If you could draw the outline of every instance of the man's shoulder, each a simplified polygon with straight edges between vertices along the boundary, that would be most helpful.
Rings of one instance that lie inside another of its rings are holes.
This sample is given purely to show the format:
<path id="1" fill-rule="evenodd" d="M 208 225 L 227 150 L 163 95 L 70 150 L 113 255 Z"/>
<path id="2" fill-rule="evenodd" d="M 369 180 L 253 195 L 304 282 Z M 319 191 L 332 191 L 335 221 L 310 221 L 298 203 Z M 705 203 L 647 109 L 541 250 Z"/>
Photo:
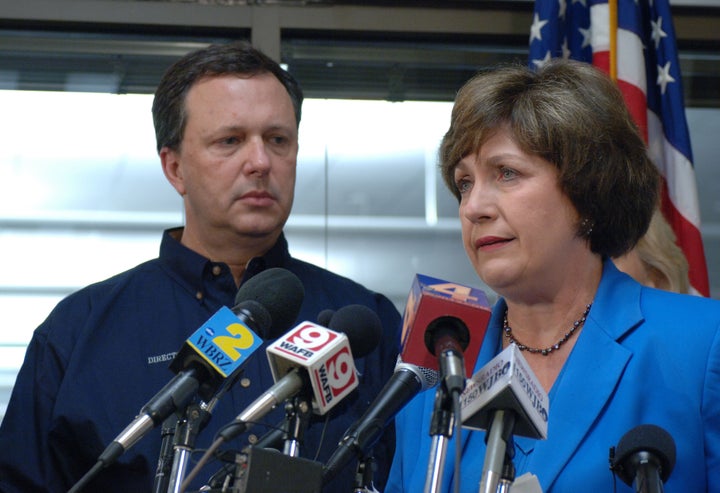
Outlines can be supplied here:
<path id="1" fill-rule="evenodd" d="M 90 311 L 104 305 L 110 305 L 125 293 L 132 292 L 134 288 L 138 292 L 146 292 L 152 289 L 153 279 L 159 280 L 164 277 L 163 272 L 157 259 L 153 259 L 142 263 L 125 271 L 116 274 L 108 278 L 90 284 L 70 293 L 59 302 L 51 312 L 50 317 L 86 317 Z"/>
<path id="2" fill-rule="evenodd" d="M 94 282 L 77 290 L 68 296 L 68 298 L 83 298 L 99 296 L 105 293 L 109 293 L 120 287 L 137 282 L 144 283 L 161 275 L 162 271 L 159 259 L 153 259 L 141 263 L 124 271 L 120 272 L 100 281 Z"/>

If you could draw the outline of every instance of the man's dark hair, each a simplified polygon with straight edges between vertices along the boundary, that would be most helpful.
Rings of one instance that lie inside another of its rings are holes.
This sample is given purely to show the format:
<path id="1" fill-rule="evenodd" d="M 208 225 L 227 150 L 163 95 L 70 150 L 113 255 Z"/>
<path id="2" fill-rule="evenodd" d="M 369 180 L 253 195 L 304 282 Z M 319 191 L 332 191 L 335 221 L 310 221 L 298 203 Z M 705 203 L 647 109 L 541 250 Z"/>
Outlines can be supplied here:
<path id="1" fill-rule="evenodd" d="M 276 62 L 245 41 L 224 44 L 214 44 L 190 53 L 186 55 L 169 67 L 163 76 L 155 93 L 152 110 L 158 152 L 164 147 L 177 150 L 181 142 L 186 124 L 185 100 L 190 88 L 200 80 L 209 77 L 235 74 L 239 76 L 249 77 L 260 74 L 269 73 L 275 76 L 286 89 L 293 104 L 297 126 L 300 122 L 303 97 L 302 91 L 296 80 Z"/>

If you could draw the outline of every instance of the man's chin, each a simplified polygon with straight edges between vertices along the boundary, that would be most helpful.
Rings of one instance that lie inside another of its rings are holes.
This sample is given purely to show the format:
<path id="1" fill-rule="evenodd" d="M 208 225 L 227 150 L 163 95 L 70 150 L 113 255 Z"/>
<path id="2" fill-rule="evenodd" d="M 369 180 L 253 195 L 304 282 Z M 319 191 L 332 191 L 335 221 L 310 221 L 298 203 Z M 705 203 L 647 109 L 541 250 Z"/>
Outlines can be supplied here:
<path id="1" fill-rule="evenodd" d="M 275 222 L 271 223 L 265 222 L 255 222 L 250 224 L 244 223 L 246 224 L 239 225 L 233 228 L 238 235 L 243 237 L 260 239 L 267 238 L 271 238 L 276 239 L 282 231 L 284 224 Z"/>

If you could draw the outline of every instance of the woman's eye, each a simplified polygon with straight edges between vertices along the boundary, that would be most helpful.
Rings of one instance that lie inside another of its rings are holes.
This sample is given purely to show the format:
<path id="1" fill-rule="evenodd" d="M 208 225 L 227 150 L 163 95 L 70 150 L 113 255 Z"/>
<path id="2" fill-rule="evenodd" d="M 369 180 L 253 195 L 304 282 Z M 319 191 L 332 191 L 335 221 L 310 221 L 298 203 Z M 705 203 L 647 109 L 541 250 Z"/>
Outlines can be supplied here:
<path id="1" fill-rule="evenodd" d="M 500 173 L 501 179 L 506 180 L 512 179 L 516 177 L 517 173 L 515 170 L 508 168 L 501 168 Z"/>
<path id="2" fill-rule="evenodd" d="M 461 179 L 456 181 L 456 185 L 457 189 L 461 194 L 466 192 L 470 190 L 471 184 L 469 180 L 463 179 Z"/>

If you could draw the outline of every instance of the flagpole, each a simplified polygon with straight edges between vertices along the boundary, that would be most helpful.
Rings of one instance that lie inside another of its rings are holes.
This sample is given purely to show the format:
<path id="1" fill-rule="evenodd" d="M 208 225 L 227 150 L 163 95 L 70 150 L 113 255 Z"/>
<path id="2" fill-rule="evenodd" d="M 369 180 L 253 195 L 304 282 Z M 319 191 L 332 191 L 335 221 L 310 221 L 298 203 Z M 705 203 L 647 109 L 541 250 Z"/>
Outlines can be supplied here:
<path id="1" fill-rule="evenodd" d="M 618 10 L 617 0 L 608 0 L 609 18 L 609 74 L 612 80 L 617 82 L 618 77 L 617 72 L 617 42 L 618 20 Z"/>

